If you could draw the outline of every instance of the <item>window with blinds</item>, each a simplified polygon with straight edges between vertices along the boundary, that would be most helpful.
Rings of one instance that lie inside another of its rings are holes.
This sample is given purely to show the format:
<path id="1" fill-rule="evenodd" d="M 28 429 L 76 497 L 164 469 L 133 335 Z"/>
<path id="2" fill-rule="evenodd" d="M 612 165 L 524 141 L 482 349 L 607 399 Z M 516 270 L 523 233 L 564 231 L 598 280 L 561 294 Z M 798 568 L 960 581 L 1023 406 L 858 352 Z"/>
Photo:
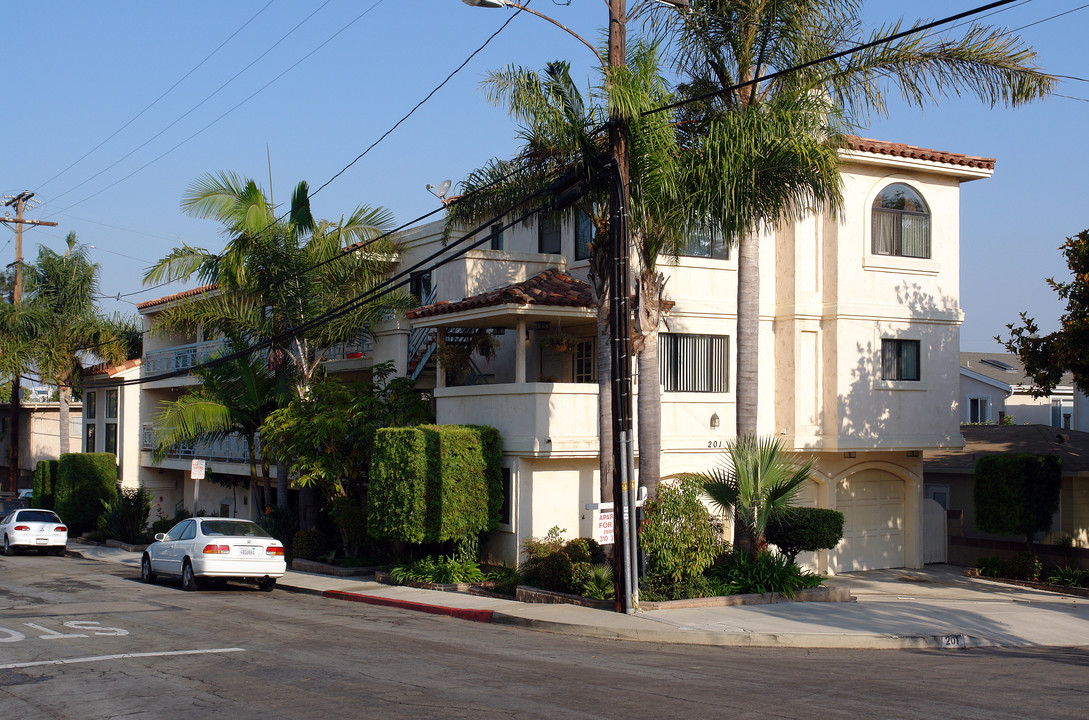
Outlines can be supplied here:
<path id="1" fill-rule="evenodd" d="M 882 339 L 882 380 L 917 381 L 921 379 L 920 360 L 921 342 L 917 340 Z"/>
<path id="2" fill-rule="evenodd" d="M 729 391 L 728 374 L 729 362 L 729 336 L 664 333 L 659 336 L 660 381 L 664 392 L 707 392 L 724 393 Z"/>
<path id="3" fill-rule="evenodd" d="M 874 201 L 872 208 L 872 243 L 871 250 L 873 254 L 927 259 L 931 257 L 931 216 L 928 208 L 919 194 L 912 188 L 902 183 L 893 183 L 885 188 Z"/>

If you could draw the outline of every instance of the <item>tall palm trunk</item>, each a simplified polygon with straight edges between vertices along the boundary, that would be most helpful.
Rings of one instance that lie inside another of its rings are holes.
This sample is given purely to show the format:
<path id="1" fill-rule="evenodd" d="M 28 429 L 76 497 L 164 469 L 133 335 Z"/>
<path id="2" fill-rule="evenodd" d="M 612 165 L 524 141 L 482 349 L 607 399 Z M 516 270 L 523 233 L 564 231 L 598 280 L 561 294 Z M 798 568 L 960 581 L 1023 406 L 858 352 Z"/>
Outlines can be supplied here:
<path id="1" fill-rule="evenodd" d="M 754 228 L 748 232 L 738 245 L 736 359 L 736 437 L 757 435 L 759 339 L 759 230 Z"/>
<path id="2" fill-rule="evenodd" d="M 639 485 L 646 488 L 649 497 L 655 497 L 660 475 L 661 443 L 661 420 L 658 339 L 662 310 L 662 295 L 664 288 L 664 276 L 653 268 L 643 267 L 638 274 L 637 325 L 634 346 L 637 358 L 639 383 L 637 399 L 639 464 Z"/>
<path id="3" fill-rule="evenodd" d="M 611 450 L 613 443 L 611 330 L 610 326 L 609 299 L 609 286 L 605 253 L 595 252 L 592 257 L 589 276 L 597 308 L 596 326 L 597 340 L 597 348 L 599 444 L 599 502 L 611 502 L 613 495 L 613 458 Z"/>

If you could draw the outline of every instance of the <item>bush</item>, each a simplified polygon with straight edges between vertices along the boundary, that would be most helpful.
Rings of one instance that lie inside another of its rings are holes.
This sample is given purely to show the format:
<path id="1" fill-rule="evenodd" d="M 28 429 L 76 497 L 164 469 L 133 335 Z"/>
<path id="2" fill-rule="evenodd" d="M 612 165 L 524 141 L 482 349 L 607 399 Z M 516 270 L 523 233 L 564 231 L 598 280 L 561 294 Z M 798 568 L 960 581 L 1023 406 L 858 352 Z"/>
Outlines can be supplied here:
<path id="1" fill-rule="evenodd" d="M 981 457 L 976 461 L 974 495 L 976 526 L 979 530 L 1000 535 L 1022 535 L 1031 543 L 1036 533 L 1050 529 L 1053 515 L 1058 508 L 1061 482 L 1061 458 L 1056 455 L 1038 455 L 1026 453 L 1009 453 Z"/>
<path id="2" fill-rule="evenodd" d="M 452 584 L 457 583 L 475 583 L 485 581 L 485 576 L 476 561 L 458 560 L 452 557 L 440 557 L 436 559 L 429 556 L 411 563 L 394 566 L 390 571 L 390 576 L 396 583 L 418 582 Z"/>
<path id="3" fill-rule="evenodd" d="M 977 567 L 981 576 L 988 577 L 1008 577 L 1008 563 L 998 557 L 979 557 L 976 562 Z"/>
<path id="4" fill-rule="evenodd" d="M 1034 582 L 1038 581 L 1042 573 L 1042 564 L 1039 558 L 1035 554 L 1027 552 L 1022 552 L 1013 557 L 1008 564 L 1008 577 L 1019 580 Z"/>
<path id="5" fill-rule="evenodd" d="M 112 453 L 68 453 L 60 456 L 54 492 L 54 509 L 69 528 L 69 536 L 77 536 L 96 529 L 104 505 L 113 501 L 117 495 L 117 469 L 115 457 Z"/>
<path id="6" fill-rule="evenodd" d="M 502 567 L 486 575 L 486 580 L 490 581 L 494 583 L 492 590 L 497 593 L 512 596 L 516 596 L 517 586 L 523 584 L 523 577 L 513 568 Z"/>
<path id="7" fill-rule="evenodd" d="M 1066 566 L 1055 568 L 1047 578 L 1047 582 L 1053 585 L 1057 585 L 1069 587 L 1089 587 L 1089 570 Z"/>
<path id="8" fill-rule="evenodd" d="M 777 546 L 782 554 L 792 563 L 796 562 L 797 555 L 803 551 L 811 552 L 835 547 L 843 537 L 844 513 L 834 510 L 805 507 L 797 507 L 773 517 L 766 527 L 766 538 L 768 542 Z"/>
<path id="9" fill-rule="evenodd" d="M 723 549 L 724 545 L 712 521 L 711 515 L 702 501 L 702 486 L 694 479 L 684 478 L 673 484 L 660 484 L 656 499 L 648 501 L 645 507 L 645 518 L 639 530 L 639 543 L 646 557 L 648 574 L 667 576 L 677 581 L 701 575 Z"/>
<path id="10" fill-rule="evenodd" d="M 293 558 L 316 560 L 328 553 L 328 544 L 323 534 L 316 530 L 300 530 L 293 536 L 291 547 Z"/>
<path id="11" fill-rule="evenodd" d="M 477 427 L 447 425 L 441 426 L 430 425 L 407 428 L 383 428 L 376 433 L 368 496 L 367 519 L 368 532 L 374 537 L 394 539 L 417 544 L 464 539 L 494 527 L 501 501 L 501 483 L 494 483 L 490 478 L 499 468 L 489 468 L 485 461 L 483 432 Z M 489 462 L 497 463 L 498 454 L 491 452 Z"/>
<path id="12" fill-rule="evenodd" d="M 270 508 L 257 519 L 256 523 L 286 547 L 290 547 L 299 528 L 298 509 L 293 507 L 285 507 L 275 506 Z"/>
<path id="13" fill-rule="evenodd" d="M 545 538 L 529 538 L 523 542 L 523 549 L 527 557 L 519 571 L 527 584 L 547 590 L 576 594 L 582 594 L 587 584 L 593 581 L 594 573 L 593 566 L 605 562 L 605 553 L 596 540 L 588 538 L 577 538 L 565 542 L 562 537 L 563 530 L 554 526 Z"/>
<path id="14" fill-rule="evenodd" d="M 103 501 L 104 512 L 98 521 L 99 528 L 112 538 L 128 544 L 143 544 L 150 541 L 147 519 L 151 511 L 152 502 L 150 491 L 142 487 L 137 488 L 123 488 L 115 498 L 108 502 Z"/>
<path id="15" fill-rule="evenodd" d="M 765 551 L 752 555 L 736 548 L 733 552 L 722 555 L 708 574 L 710 579 L 728 592 L 722 594 L 778 593 L 792 598 L 797 591 L 820 586 L 824 577 L 804 570 L 781 554 Z"/>
<path id="16" fill-rule="evenodd" d="M 600 563 L 592 565 L 588 576 L 583 582 L 581 594 L 586 597 L 601 600 L 613 599 L 615 591 L 613 568 L 609 564 Z"/>
<path id="17" fill-rule="evenodd" d="M 345 556 L 358 556 L 367 542 L 366 525 L 366 513 L 361 505 L 348 496 L 343 496 L 332 499 L 327 509 L 339 533 L 343 547 Z"/>
<path id="18" fill-rule="evenodd" d="M 151 534 L 166 533 L 180 522 L 193 516 L 193 514 L 183 508 L 178 510 L 173 518 L 168 518 L 162 517 L 154 522 L 151 527 Z"/>
<path id="19" fill-rule="evenodd" d="M 672 577 L 660 575 L 649 575 L 640 582 L 640 600 L 650 602 L 657 602 L 705 597 L 728 594 L 728 590 L 721 593 L 705 575 L 691 576 L 676 582 Z"/>
<path id="20" fill-rule="evenodd" d="M 59 464 L 58 460 L 42 460 L 37 463 L 33 477 L 33 507 L 45 509 L 54 509 L 54 490 Z"/>

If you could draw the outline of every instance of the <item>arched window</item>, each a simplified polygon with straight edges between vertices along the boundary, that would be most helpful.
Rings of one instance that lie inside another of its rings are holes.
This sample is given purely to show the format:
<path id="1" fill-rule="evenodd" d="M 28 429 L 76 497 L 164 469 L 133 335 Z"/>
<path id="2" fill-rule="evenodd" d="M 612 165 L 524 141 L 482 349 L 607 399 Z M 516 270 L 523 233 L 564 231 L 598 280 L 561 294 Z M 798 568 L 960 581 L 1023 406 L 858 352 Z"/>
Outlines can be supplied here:
<path id="1" fill-rule="evenodd" d="M 903 183 L 894 183 L 887 186 L 875 199 L 872 206 L 872 254 L 921 258 L 931 258 L 931 247 L 930 212 L 924 200 L 914 189 Z"/>

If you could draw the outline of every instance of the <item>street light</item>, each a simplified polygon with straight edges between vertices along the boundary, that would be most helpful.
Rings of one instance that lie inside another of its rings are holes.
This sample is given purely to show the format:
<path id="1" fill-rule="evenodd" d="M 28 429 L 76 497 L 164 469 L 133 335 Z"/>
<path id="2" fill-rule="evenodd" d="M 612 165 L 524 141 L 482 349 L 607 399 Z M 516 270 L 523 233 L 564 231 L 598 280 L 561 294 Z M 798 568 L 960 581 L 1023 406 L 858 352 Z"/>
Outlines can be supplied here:
<path id="1" fill-rule="evenodd" d="M 594 46 L 569 28 L 548 16 L 531 9 L 512 0 L 462 0 L 467 6 L 494 9 L 505 7 L 512 8 L 527 12 L 547 21 L 560 28 L 581 42 L 591 50 L 604 68 L 607 64 Z"/>

